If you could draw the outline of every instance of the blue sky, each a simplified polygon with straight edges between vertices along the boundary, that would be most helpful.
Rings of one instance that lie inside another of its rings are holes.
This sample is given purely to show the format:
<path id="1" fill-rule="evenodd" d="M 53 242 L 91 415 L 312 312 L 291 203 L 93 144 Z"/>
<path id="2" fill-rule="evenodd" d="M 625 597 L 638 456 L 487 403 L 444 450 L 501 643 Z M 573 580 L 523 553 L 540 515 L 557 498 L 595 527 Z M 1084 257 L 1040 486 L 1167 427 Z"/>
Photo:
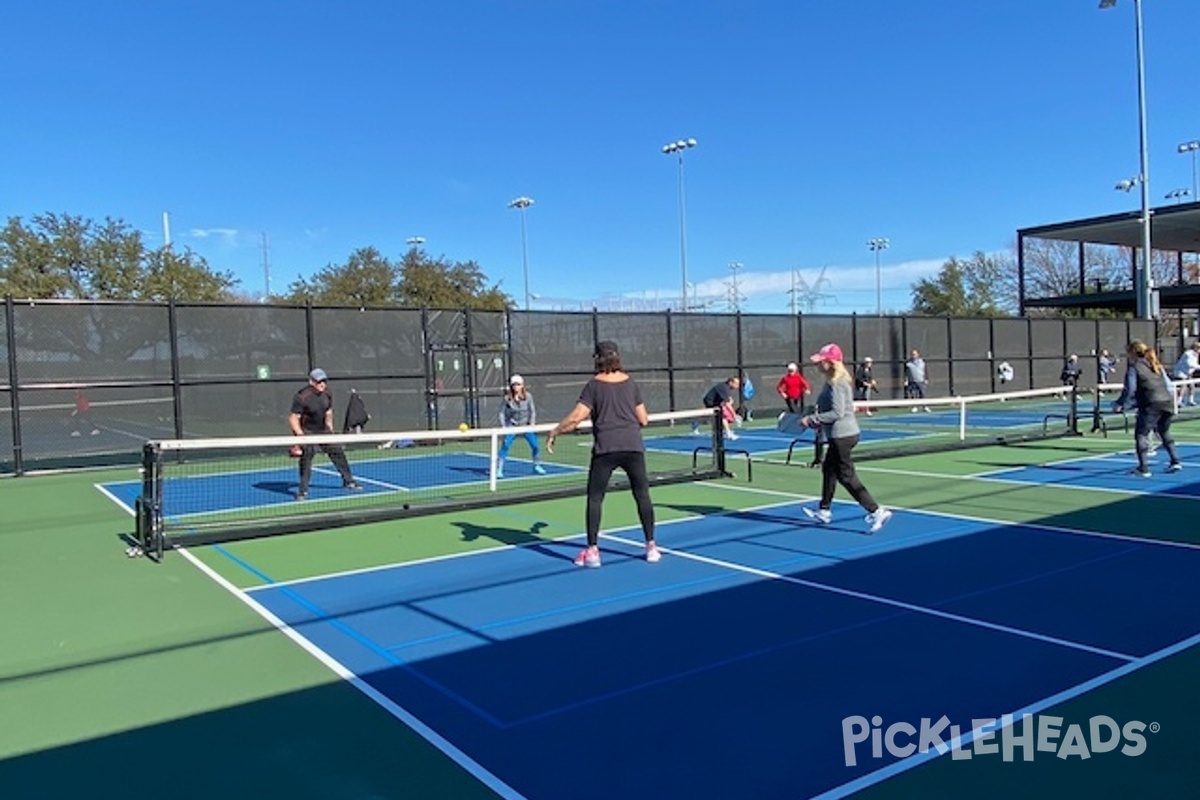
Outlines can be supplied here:
<path id="1" fill-rule="evenodd" d="M 979 1 L 812 0 L 484 0 L 293 2 L 263 1 L 43 0 L 5 4 L 1 12 L 0 212 L 5 218 L 50 212 L 124 220 L 159 246 L 168 211 L 172 240 L 236 275 L 249 296 L 264 292 L 264 233 L 275 292 L 366 245 L 398 259 L 417 235 L 430 255 L 478 262 L 489 279 L 524 302 L 520 212 L 506 207 L 518 195 L 536 200 L 525 213 L 529 280 L 535 307 L 565 307 L 631 293 L 665 302 L 679 298 L 682 280 L 678 162 L 659 148 L 682 137 L 698 141 L 684 156 L 688 277 L 700 299 L 723 310 L 735 262 L 744 310 L 781 313 L 791 308 L 790 288 L 820 286 L 811 308 L 825 313 L 873 312 L 876 306 L 874 236 L 891 240 L 880 259 L 884 309 L 908 308 L 912 281 L 934 274 L 948 256 L 1010 250 L 1017 228 L 1135 209 L 1139 194 L 1114 191 L 1115 182 L 1139 172 L 1134 1 L 1101 11 L 1094 0 Z M 1196 78 L 1200 57 L 1200 4 L 1194 0 L 1143 0 L 1151 200 L 1193 184 L 1192 161 L 1176 147 L 1200 136 Z"/>

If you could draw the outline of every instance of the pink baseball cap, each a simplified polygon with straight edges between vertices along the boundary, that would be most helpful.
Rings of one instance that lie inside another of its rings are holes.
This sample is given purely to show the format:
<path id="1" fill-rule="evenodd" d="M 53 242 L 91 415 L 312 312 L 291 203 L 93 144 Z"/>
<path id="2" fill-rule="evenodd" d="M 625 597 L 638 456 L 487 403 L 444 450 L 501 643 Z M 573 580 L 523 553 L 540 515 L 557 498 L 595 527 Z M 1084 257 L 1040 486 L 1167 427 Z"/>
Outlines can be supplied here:
<path id="1" fill-rule="evenodd" d="M 810 357 L 810 361 L 818 363 L 823 361 L 840 362 L 844 361 L 842 351 L 839 345 L 831 343 L 825 345 L 815 354 Z"/>

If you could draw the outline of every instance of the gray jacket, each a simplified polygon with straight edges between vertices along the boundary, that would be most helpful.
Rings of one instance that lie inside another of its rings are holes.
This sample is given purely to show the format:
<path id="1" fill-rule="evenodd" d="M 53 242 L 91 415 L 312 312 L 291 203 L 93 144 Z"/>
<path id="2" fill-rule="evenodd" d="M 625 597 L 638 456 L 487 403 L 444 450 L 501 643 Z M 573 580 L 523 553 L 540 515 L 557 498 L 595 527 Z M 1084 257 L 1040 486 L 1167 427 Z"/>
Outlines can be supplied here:
<path id="1" fill-rule="evenodd" d="M 853 384 L 851 380 L 839 380 L 831 382 L 827 382 L 821 390 L 816 401 L 816 413 L 812 417 L 822 424 L 827 439 L 844 438 L 860 434 L 860 429 L 854 413 Z"/>

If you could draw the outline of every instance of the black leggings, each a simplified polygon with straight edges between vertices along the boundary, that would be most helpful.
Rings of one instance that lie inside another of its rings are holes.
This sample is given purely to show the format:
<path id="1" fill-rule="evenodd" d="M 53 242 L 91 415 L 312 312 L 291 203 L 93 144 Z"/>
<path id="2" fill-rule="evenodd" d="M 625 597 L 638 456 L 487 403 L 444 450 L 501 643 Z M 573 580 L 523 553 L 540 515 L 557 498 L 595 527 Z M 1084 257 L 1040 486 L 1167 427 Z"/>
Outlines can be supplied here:
<path id="1" fill-rule="evenodd" d="M 602 507 L 612 472 L 619 466 L 626 473 L 636 502 L 639 518 L 646 542 L 654 541 L 654 512 L 649 493 L 649 482 L 643 451 L 621 451 L 592 456 L 588 474 L 586 516 L 587 544 L 596 547 L 600 528 Z"/>
<path id="2" fill-rule="evenodd" d="M 822 491 L 820 508 L 829 510 L 838 483 L 845 487 L 856 501 L 869 513 L 873 513 L 880 507 L 857 475 L 851 452 L 860 439 L 857 434 L 852 436 L 830 439 L 822 466 Z"/>

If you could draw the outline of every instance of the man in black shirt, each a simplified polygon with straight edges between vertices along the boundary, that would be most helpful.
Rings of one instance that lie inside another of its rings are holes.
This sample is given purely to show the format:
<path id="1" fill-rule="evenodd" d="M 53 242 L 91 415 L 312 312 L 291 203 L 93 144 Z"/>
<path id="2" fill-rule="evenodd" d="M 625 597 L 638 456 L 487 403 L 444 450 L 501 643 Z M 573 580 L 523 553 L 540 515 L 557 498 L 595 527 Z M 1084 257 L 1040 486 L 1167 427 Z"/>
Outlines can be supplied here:
<path id="1" fill-rule="evenodd" d="M 292 433 L 297 436 L 316 435 L 333 433 L 333 397 L 326 391 L 327 375 L 322 369 L 313 369 L 309 376 L 308 385 L 296 393 L 292 401 L 289 422 Z M 355 491 L 361 490 L 361 485 L 354 480 L 343 449 L 338 445 L 323 444 L 300 446 L 299 483 L 296 500 L 306 500 L 312 472 L 312 463 L 317 447 L 327 454 L 341 476 L 344 488 Z"/>

